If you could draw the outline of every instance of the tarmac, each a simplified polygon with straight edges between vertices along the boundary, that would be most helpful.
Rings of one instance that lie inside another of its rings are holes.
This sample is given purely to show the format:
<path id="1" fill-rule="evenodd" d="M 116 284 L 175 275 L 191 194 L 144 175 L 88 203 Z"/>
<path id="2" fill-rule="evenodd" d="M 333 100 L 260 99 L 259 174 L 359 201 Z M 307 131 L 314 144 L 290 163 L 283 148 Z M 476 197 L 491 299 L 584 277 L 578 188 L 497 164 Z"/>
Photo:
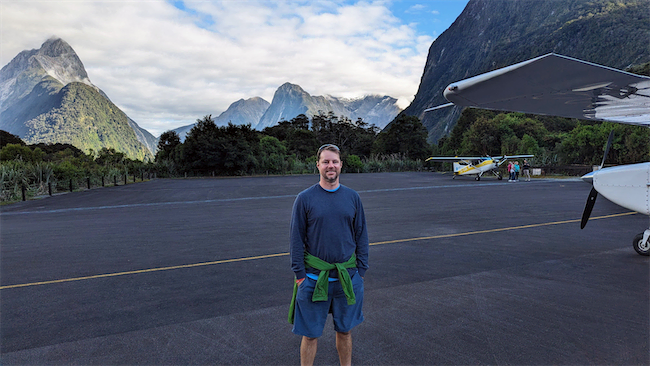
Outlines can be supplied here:
<path id="1" fill-rule="evenodd" d="M 293 334 L 286 318 L 293 284 L 288 253 L 290 213 L 296 194 L 318 181 L 317 175 L 230 178 L 168 179 L 84 191 L 2 206 L 0 214 L 0 363 L 4 365 L 298 365 L 300 337 Z M 576 179 L 536 179 L 512 183 L 484 177 L 481 181 L 432 172 L 342 174 L 341 183 L 358 191 L 364 205 L 371 245 L 368 271 L 365 278 L 364 322 L 353 330 L 353 365 L 505 365 L 650 364 L 650 258 L 636 254 L 631 244 L 633 236 L 648 228 L 648 217 L 632 213 L 599 196 L 589 223 L 583 231 L 578 224 L 591 186 Z M 338 365 L 331 318 L 318 345 L 316 365 Z"/>

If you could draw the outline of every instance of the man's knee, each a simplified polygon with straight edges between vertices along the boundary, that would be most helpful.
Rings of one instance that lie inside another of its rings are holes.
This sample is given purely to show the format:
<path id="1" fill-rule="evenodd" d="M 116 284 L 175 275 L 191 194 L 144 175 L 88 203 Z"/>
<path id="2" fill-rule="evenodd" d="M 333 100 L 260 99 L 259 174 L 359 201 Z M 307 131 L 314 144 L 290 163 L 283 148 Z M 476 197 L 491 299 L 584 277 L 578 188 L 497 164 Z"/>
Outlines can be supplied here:
<path id="1" fill-rule="evenodd" d="M 313 342 L 319 339 L 315 337 L 311 337 L 303 336 L 303 340 L 307 341 L 308 342 Z"/>
<path id="2" fill-rule="evenodd" d="M 337 334 L 341 336 L 346 337 L 351 335 L 351 331 L 346 331 L 348 332 L 337 332 Z"/>

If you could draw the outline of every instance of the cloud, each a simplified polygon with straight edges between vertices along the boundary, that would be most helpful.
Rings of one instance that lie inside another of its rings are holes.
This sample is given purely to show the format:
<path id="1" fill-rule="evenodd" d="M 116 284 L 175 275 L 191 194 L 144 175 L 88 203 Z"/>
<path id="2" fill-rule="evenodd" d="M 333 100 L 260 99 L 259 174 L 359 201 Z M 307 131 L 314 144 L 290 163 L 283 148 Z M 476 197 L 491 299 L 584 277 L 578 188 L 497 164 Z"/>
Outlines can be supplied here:
<path id="1" fill-rule="evenodd" d="M 174 2 L 152 1 L 140 2 L 106 1 L 55 1 L 43 2 L 3 1 L 0 62 L 5 65 L 22 50 L 37 48 L 52 35 L 60 36 L 73 47 L 86 67 L 90 79 L 136 122 L 157 136 L 165 130 L 189 124 L 207 114 L 217 115 L 238 99 L 259 96 L 271 102 L 275 90 L 286 81 L 297 84 L 313 95 L 328 94 L 345 97 L 358 97 L 369 94 L 389 95 L 399 99 L 404 107 L 416 92 L 432 37 L 418 35 L 413 25 L 405 24 L 391 13 L 384 2 L 296 1 L 196 1 Z"/>
<path id="2" fill-rule="evenodd" d="M 426 9 L 426 6 L 421 4 L 415 4 L 407 9 L 406 12 L 409 13 L 418 13 L 422 12 L 422 10 Z"/>

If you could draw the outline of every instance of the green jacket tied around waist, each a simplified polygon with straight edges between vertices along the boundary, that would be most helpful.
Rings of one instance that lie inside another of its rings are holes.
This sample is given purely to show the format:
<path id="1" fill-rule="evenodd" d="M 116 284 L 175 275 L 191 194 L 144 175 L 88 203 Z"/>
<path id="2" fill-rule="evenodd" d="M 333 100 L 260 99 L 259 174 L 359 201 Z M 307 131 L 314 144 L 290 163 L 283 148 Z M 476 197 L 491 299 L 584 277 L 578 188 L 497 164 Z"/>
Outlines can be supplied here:
<path id="1" fill-rule="evenodd" d="M 316 269 L 320 271 L 312 297 L 312 301 L 326 301 L 328 298 L 328 280 L 330 270 L 336 269 L 338 273 L 338 277 L 345 295 L 348 305 L 356 304 L 356 300 L 350 275 L 347 268 L 356 268 L 356 255 L 353 253 L 349 260 L 343 263 L 337 263 L 331 264 L 317 257 L 305 252 L 304 259 L 305 266 Z M 298 283 L 294 283 L 293 295 L 291 301 L 288 319 L 290 324 L 294 324 L 295 304 L 298 287 Z"/>

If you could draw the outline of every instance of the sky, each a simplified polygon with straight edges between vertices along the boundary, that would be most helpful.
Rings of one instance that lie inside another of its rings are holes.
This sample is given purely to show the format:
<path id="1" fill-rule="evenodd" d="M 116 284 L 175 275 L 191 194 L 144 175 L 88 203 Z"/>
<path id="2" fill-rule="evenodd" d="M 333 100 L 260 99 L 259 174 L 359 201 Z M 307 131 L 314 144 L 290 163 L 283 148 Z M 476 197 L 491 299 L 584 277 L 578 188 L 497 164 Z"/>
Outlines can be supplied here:
<path id="1" fill-rule="evenodd" d="M 23 50 L 37 49 L 50 37 L 56 36 L 69 43 L 82 61 L 92 83 L 104 91 L 115 104 L 142 127 L 158 137 L 164 131 L 191 124 L 209 114 L 217 116 L 236 100 L 261 97 L 271 103 L 276 89 L 286 82 L 299 85 L 309 94 L 356 98 L 371 94 L 388 95 L 398 99 L 398 103 L 403 109 L 412 101 L 417 91 L 431 43 L 452 24 L 467 4 L 468 0 L 408 0 L 352 1 L 334 0 L 294 1 L 248 0 L 194 1 L 114 0 L 110 1 L 54 0 L 0 0 L 0 64 L 4 66 Z"/>

